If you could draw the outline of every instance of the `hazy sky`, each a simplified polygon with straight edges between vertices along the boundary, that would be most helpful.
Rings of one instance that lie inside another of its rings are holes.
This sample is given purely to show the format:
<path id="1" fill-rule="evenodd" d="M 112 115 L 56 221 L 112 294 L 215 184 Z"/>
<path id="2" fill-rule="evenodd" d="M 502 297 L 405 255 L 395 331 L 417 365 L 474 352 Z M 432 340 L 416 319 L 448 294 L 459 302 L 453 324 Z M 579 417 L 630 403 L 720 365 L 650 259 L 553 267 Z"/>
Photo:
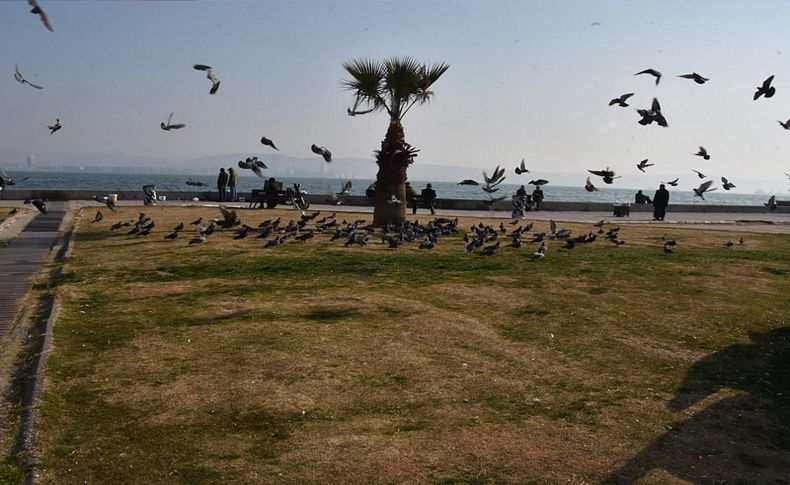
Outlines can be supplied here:
<path id="1" fill-rule="evenodd" d="M 384 113 L 353 117 L 344 114 L 352 96 L 341 88 L 343 62 L 358 57 L 412 56 L 428 62 L 446 61 L 451 67 L 435 86 L 436 97 L 430 105 L 413 109 L 404 120 L 407 140 L 422 150 L 416 162 L 493 168 L 498 163 L 514 166 L 523 156 L 533 171 L 576 172 L 609 166 L 624 173 L 638 174 L 634 165 L 645 157 L 656 163 L 653 173 L 688 175 L 691 168 L 733 178 L 773 179 L 785 186 L 783 171 L 790 172 L 790 134 L 775 121 L 790 119 L 790 38 L 787 34 L 790 2 L 682 1 L 469 1 L 109 2 L 40 0 L 56 31 L 48 32 L 24 1 L 0 2 L 0 85 L 0 160 L 11 152 L 115 153 L 164 158 L 191 158 L 214 154 L 264 151 L 258 140 L 264 134 L 280 145 L 284 154 L 308 157 L 312 142 L 328 146 L 336 157 L 369 157 L 381 142 L 388 120 Z M 656 95 L 669 122 L 669 128 L 638 125 L 634 107 L 647 107 Z M 190 66 L 195 63 L 211 64 L 223 82 L 217 95 L 209 96 L 209 80 Z M 771 99 L 751 100 L 756 86 L 773 73 L 778 94 Z M 158 126 L 172 110 L 186 129 L 164 133 Z M 28 79 L 45 87 L 42 92 L 17 83 L 13 77 L 15 62 Z M 607 107 L 610 98 L 633 91 L 632 108 Z M 632 76 L 649 66 L 666 74 L 658 87 L 650 76 Z M 694 71 L 712 79 L 703 86 L 675 76 Z M 45 126 L 59 116 L 65 128 L 51 137 Z M 709 162 L 690 155 L 704 144 L 713 157 Z"/>

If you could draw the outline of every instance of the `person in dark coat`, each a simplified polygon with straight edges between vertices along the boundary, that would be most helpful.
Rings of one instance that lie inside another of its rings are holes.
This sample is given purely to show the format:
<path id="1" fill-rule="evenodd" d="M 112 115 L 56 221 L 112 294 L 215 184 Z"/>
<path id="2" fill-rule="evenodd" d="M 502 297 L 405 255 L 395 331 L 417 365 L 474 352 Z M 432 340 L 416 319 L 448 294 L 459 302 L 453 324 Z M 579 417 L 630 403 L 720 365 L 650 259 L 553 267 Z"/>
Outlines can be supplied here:
<path id="1" fill-rule="evenodd" d="M 537 185 L 532 194 L 532 198 L 535 205 L 535 209 L 536 211 L 541 209 L 542 204 L 544 197 L 544 193 L 539 185 Z"/>
<path id="2" fill-rule="evenodd" d="M 408 206 L 411 206 L 413 210 L 413 214 L 416 214 L 418 200 L 416 199 L 418 198 L 415 190 L 411 186 L 409 182 L 405 182 L 405 190 L 407 201 Z"/>
<path id="3" fill-rule="evenodd" d="M 376 182 L 374 182 L 369 185 L 366 190 L 365 194 L 368 200 L 369 205 L 374 205 L 375 201 L 376 187 Z"/>
<path id="4" fill-rule="evenodd" d="M 654 220 L 664 221 L 666 210 L 669 200 L 669 193 L 666 189 L 664 184 L 661 184 L 659 188 L 655 193 L 653 198 L 654 212 Z"/>
<path id="5" fill-rule="evenodd" d="M 227 173 L 224 168 L 220 168 L 220 171 L 218 175 L 217 183 L 217 187 L 219 195 L 219 202 L 226 202 L 226 189 L 229 181 L 229 177 Z"/>
<path id="6" fill-rule="evenodd" d="M 435 210 L 434 206 L 436 197 L 436 192 L 432 188 L 432 186 L 429 182 L 426 186 L 426 188 L 421 191 L 421 197 L 425 207 L 429 209 L 432 215 L 435 215 Z M 416 204 L 415 207 L 416 210 Z"/>
<path id="7" fill-rule="evenodd" d="M 638 191 L 635 195 L 635 204 L 647 204 L 651 203 L 651 200 L 645 195 L 644 195 L 642 190 L 638 190 Z"/>

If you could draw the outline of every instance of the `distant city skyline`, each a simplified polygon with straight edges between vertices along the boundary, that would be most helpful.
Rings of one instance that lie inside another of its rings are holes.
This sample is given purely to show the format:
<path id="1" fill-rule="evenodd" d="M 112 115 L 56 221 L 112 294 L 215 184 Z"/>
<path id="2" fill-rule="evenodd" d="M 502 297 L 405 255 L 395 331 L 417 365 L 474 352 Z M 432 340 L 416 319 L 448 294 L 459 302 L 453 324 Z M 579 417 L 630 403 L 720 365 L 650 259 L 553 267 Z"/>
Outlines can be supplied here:
<path id="1" fill-rule="evenodd" d="M 524 157 L 532 173 L 568 173 L 584 180 L 587 170 L 610 166 L 629 180 L 652 180 L 663 174 L 681 176 L 687 190 L 698 181 L 689 176 L 692 167 L 719 179 L 762 181 L 760 187 L 784 192 L 790 187 L 790 133 L 776 122 L 790 119 L 790 77 L 785 21 L 790 15 L 790 4 L 783 2 L 679 2 L 563 1 L 363 2 L 341 1 L 291 2 L 42 2 L 55 30 L 49 33 L 24 2 L 0 2 L 0 40 L 3 46 L 0 87 L 0 163 L 24 163 L 28 154 L 121 155 L 130 159 L 187 160 L 232 153 L 281 154 L 323 162 L 309 152 L 312 142 L 329 147 L 337 159 L 371 159 L 386 131 L 386 114 L 349 117 L 344 112 L 353 99 L 340 85 L 346 77 L 341 64 L 353 58 L 409 55 L 425 62 L 447 61 L 451 68 L 435 85 L 436 98 L 428 105 L 414 108 L 404 119 L 407 140 L 421 150 L 415 164 L 477 168 L 513 167 Z M 653 97 L 659 98 L 670 127 L 640 126 L 635 108 L 648 108 Z M 222 82 L 217 94 L 212 96 L 204 73 L 191 69 L 194 63 L 212 64 Z M 752 101 L 754 90 L 769 75 L 775 75 L 776 97 Z M 186 128 L 168 132 L 159 129 L 171 111 Z M 40 91 L 13 80 L 16 63 L 29 81 L 45 87 Z M 634 91 L 628 108 L 607 106 L 610 99 Z M 693 71 L 711 79 L 704 86 L 676 76 Z M 652 77 L 632 74 L 653 67 L 665 75 L 657 86 Z M 274 140 L 283 152 L 274 152 L 258 143 L 262 134 Z M 637 171 L 636 163 L 646 157 L 654 164 L 644 176 Z M 713 156 L 709 162 L 693 155 L 702 144 Z M 51 136 L 45 125 L 60 119 L 64 128 Z"/>

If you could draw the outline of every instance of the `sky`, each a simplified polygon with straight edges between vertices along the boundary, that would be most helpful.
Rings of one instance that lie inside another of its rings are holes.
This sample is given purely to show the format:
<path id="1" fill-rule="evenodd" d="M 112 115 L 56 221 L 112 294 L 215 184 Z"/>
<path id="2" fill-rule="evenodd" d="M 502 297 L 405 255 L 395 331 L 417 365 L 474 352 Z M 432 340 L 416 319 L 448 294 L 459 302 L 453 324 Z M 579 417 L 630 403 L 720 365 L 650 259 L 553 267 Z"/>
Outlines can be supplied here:
<path id="1" fill-rule="evenodd" d="M 388 119 L 384 112 L 354 117 L 345 115 L 353 96 L 342 88 L 345 60 L 409 55 L 427 63 L 446 62 L 451 67 L 434 86 L 435 98 L 427 105 L 413 108 L 404 119 L 407 140 L 421 150 L 416 163 L 471 167 L 515 166 L 523 157 L 531 171 L 580 173 L 609 166 L 621 174 L 640 175 L 634 164 L 648 157 L 653 175 L 691 177 L 691 168 L 733 180 L 762 180 L 769 188 L 790 186 L 790 134 L 776 122 L 790 118 L 790 39 L 786 32 L 790 2 L 724 1 L 438 1 L 139 2 L 39 1 L 54 26 L 54 33 L 46 30 L 24 1 L 0 1 L 0 72 L 0 143 L 0 161 L 13 162 L 11 154 L 34 152 L 119 155 L 171 159 L 189 159 L 225 153 L 266 152 L 259 140 L 262 134 L 274 140 L 285 155 L 311 157 L 310 144 L 326 145 L 337 158 L 372 158 L 386 131 Z M 640 126 L 634 108 L 647 108 L 657 96 L 670 127 Z M 192 69 L 194 62 L 213 65 L 223 84 L 213 97 L 204 74 Z M 772 99 L 751 100 L 756 87 L 771 74 L 778 92 Z M 26 78 L 45 87 L 42 92 L 17 83 L 12 76 L 17 62 Z M 165 133 L 158 126 L 170 113 L 187 128 Z M 630 108 L 608 107 L 609 99 L 634 91 Z M 696 71 L 711 80 L 703 86 L 675 76 Z M 650 67 L 665 73 L 658 87 L 652 77 L 632 75 Z M 50 137 L 46 125 L 60 118 L 64 128 Z M 709 162 L 692 155 L 703 144 L 711 154 Z"/>

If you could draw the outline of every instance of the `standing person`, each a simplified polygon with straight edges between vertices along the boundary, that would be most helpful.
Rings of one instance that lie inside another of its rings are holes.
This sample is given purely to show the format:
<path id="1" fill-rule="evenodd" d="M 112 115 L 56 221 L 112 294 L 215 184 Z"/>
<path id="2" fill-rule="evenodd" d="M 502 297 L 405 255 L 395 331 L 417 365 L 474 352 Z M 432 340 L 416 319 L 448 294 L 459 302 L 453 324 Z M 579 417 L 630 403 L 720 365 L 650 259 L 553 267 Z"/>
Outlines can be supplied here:
<path id="1" fill-rule="evenodd" d="M 365 194 L 368 200 L 368 204 L 372 206 L 375 202 L 376 184 L 376 182 L 372 182 L 367 188 Z"/>
<path id="2" fill-rule="evenodd" d="M 540 185 L 537 185 L 532 194 L 532 198 L 535 206 L 536 211 L 541 209 L 542 203 L 544 198 L 544 194 L 542 190 Z"/>
<path id="3" fill-rule="evenodd" d="M 417 206 L 417 195 L 415 190 L 411 186 L 409 182 L 405 182 L 405 189 L 407 201 L 407 206 L 411 206 L 413 210 L 413 214 L 416 214 Z"/>
<path id="4" fill-rule="evenodd" d="M 425 205 L 430 211 L 432 215 L 435 215 L 435 208 L 434 206 L 437 193 L 432 189 L 432 184 L 428 183 L 426 186 L 426 188 L 421 191 L 421 196 L 422 200 Z"/>
<path id="5" fill-rule="evenodd" d="M 655 193 L 653 198 L 654 212 L 654 220 L 663 221 L 665 217 L 666 209 L 668 205 L 669 199 L 669 192 L 665 188 L 665 184 L 660 184 L 659 189 Z"/>
<path id="6" fill-rule="evenodd" d="M 237 174 L 231 166 L 228 170 L 228 185 L 230 192 L 230 202 L 236 202 L 237 196 Z"/>
<path id="7" fill-rule="evenodd" d="M 226 189 L 228 182 L 229 177 L 224 168 L 220 168 L 220 172 L 219 172 L 217 181 L 218 197 L 219 202 L 226 202 Z"/>

